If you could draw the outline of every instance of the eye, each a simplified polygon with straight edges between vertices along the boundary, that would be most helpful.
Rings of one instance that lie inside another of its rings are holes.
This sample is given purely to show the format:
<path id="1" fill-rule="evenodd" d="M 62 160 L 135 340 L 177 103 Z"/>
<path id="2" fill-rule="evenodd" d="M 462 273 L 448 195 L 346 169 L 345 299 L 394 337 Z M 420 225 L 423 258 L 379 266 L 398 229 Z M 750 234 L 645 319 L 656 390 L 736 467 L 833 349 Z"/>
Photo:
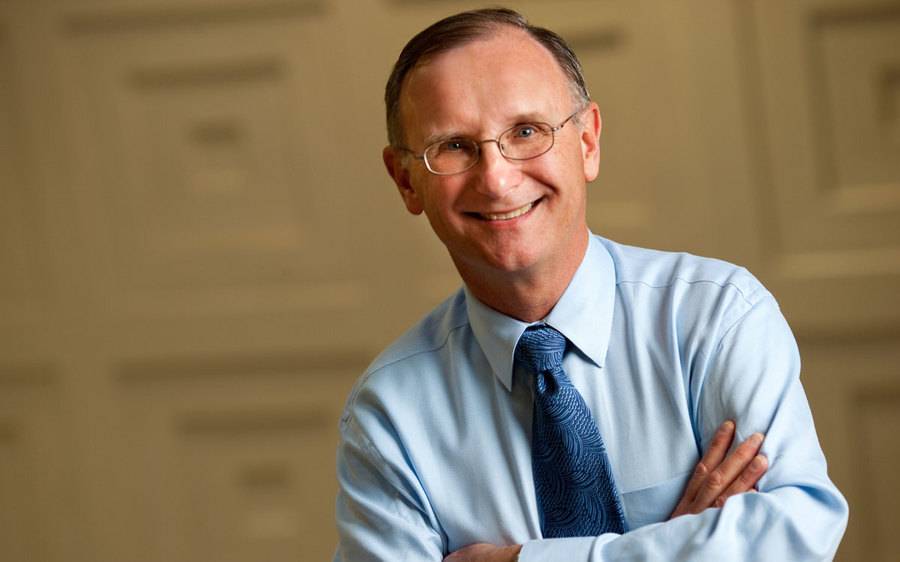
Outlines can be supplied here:
<path id="1" fill-rule="evenodd" d="M 523 124 L 515 127 L 511 132 L 512 138 L 517 139 L 527 139 L 537 134 L 539 130 L 536 125 L 530 124 Z"/>
<path id="2" fill-rule="evenodd" d="M 449 154 L 467 152 L 471 150 L 469 142 L 464 139 L 450 139 L 439 143 L 435 148 L 437 153 L 442 154 Z"/>

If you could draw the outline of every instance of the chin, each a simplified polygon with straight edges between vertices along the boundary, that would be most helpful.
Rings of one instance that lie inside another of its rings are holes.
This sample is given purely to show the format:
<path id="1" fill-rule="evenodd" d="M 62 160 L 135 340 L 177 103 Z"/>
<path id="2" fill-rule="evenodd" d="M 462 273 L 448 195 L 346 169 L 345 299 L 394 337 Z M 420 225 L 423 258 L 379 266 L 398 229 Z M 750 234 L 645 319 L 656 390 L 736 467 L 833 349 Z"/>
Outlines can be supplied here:
<path id="1" fill-rule="evenodd" d="M 485 264 L 490 268 L 499 272 L 513 273 L 518 272 L 525 271 L 532 268 L 538 261 L 538 256 L 534 253 L 530 252 L 516 251 L 501 251 L 484 255 L 481 262 Z"/>

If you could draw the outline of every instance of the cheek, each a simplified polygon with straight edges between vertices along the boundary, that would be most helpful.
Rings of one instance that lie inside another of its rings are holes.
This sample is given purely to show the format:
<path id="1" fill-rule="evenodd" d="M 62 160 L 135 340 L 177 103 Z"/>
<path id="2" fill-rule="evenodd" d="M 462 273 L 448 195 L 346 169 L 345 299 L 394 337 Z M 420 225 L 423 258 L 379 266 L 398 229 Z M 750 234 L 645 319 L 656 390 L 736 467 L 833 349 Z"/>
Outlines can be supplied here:
<path id="1" fill-rule="evenodd" d="M 583 190 L 585 184 L 594 178 L 589 176 L 590 162 L 584 159 L 579 150 L 572 150 L 567 156 L 564 163 L 561 164 L 566 170 L 565 176 L 567 184 L 573 189 Z"/>
<path id="2" fill-rule="evenodd" d="M 430 186 L 430 189 L 422 194 L 423 198 L 424 211 L 430 223 L 435 227 L 453 222 L 453 200 L 449 198 L 447 193 L 434 186 Z"/>
<path id="3" fill-rule="evenodd" d="M 454 177 L 445 177 L 431 176 L 435 179 L 427 183 L 421 193 L 424 201 L 427 201 L 427 206 L 436 212 L 441 213 L 450 213 L 465 195 L 465 182 L 461 181 Z"/>
<path id="4" fill-rule="evenodd" d="M 554 157 L 538 163 L 528 171 L 528 175 L 537 181 L 551 188 L 560 194 L 567 194 L 583 182 L 582 169 L 582 163 L 580 159 L 573 158 L 571 154 L 558 154 Z"/>

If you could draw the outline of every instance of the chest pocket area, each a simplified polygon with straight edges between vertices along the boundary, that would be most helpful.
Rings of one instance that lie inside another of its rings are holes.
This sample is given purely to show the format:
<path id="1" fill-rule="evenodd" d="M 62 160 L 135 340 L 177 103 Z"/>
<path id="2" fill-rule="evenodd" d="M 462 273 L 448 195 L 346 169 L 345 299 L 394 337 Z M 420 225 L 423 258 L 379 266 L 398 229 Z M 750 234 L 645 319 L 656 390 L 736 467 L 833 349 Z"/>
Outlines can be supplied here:
<path id="1" fill-rule="evenodd" d="M 646 487 L 620 494 L 629 530 L 633 530 L 646 525 L 667 520 L 681 496 L 693 471 L 688 470 L 662 482 Z"/>

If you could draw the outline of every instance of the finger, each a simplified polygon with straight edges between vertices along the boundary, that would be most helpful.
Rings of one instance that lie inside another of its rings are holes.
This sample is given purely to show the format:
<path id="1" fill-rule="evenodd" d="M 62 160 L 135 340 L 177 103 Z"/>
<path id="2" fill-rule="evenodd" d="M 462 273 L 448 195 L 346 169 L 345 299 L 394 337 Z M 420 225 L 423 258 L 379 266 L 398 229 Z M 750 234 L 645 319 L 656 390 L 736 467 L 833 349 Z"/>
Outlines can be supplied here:
<path id="1" fill-rule="evenodd" d="M 741 473 L 751 462 L 756 455 L 762 443 L 763 437 L 761 433 L 754 433 L 731 453 L 717 468 L 712 471 L 700 489 L 693 503 L 693 509 L 702 510 L 713 505 L 715 500 Z"/>
<path id="2" fill-rule="evenodd" d="M 683 498 L 689 502 L 694 499 L 698 491 L 710 473 L 718 467 L 726 456 L 726 454 L 731 445 L 735 431 L 735 426 L 734 422 L 730 420 L 726 420 L 717 430 L 712 439 L 709 447 L 701 460 L 696 467 L 693 475 L 686 488 Z"/>
<path id="3" fill-rule="evenodd" d="M 704 456 L 695 468 L 693 474 L 686 487 L 684 492 L 670 517 L 670 519 L 689 512 L 690 507 L 699 489 L 711 471 L 717 467 L 725 456 L 732 442 L 735 430 L 735 425 L 733 421 L 727 419 L 717 430 Z"/>
<path id="4" fill-rule="evenodd" d="M 739 476 L 723 493 L 719 495 L 714 504 L 717 507 L 722 507 L 727 499 L 732 496 L 747 492 L 755 492 L 755 486 L 758 481 L 766 471 L 768 466 L 766 456 L 757 454 Z"/>

